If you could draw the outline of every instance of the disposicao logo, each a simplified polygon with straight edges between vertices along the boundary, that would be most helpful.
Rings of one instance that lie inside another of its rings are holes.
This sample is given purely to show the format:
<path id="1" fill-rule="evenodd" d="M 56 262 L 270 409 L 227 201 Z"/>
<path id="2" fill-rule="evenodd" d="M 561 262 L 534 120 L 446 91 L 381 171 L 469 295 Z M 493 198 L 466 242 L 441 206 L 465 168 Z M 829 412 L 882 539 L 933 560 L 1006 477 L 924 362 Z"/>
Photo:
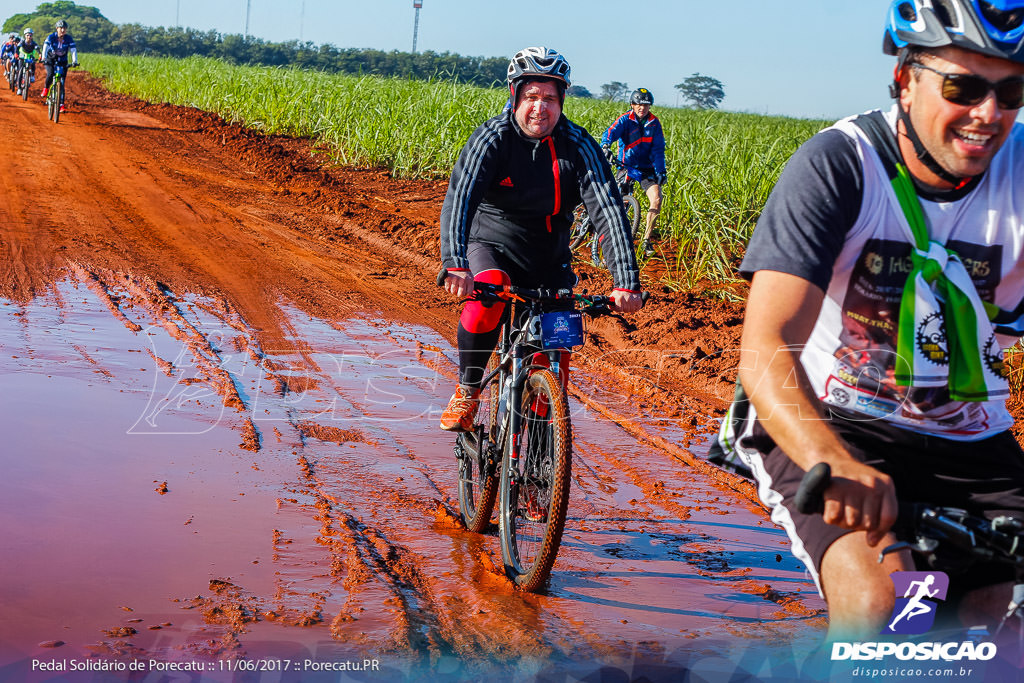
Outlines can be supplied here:
<path id="1" fill-rule="evenodd" d="M 884 634 L 923 634 L 933 627 L 938 601 L 945 600 L 949 585 L 949 577 L 943 572 L 893 572 L 891 576 L 895 589 L 895 606 L 889 622 L 882 632 Z"/>
<path id="2" fill-rule="evenodd" d="M 882 635 L 916 635 L 926 633 L 933 626 L 939 601 L 945 600 L 949 585 L 949 578 L 943 571 L 926 572 L 893 572 L 891 576 L 895 591 L 895 606 L 888 622 L 881 632 Z M 893 655 L 900 660 L 984 661 L 992 659 L 998 653 L 995 643 L 967 640 L 963 642 L 833 642 L 831 660 L 879 660 Z"/>

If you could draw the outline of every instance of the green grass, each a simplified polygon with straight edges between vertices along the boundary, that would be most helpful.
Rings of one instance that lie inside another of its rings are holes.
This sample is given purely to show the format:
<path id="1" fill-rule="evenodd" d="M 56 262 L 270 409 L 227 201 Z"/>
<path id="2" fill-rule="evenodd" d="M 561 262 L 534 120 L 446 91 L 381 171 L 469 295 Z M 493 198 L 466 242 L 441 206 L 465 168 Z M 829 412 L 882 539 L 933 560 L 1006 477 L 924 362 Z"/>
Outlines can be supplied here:
<path id="1" fill-rule="evenodd" d="M 172 59 L 86 55 L 82 64 L 114 91 L 144 99 L 200 108 L 267 133 L 310 138 L 337 163 L 388 168 L 398 177 L 441 178 L 448 176 L 466 139 L 475 127 L 501 110 L 506 98 L 504 89 L 485 89 L 441 80 L 430 82 L 365 76 L 358 77 L 285 68 L 235 66 L 207 58 Z M 734 277 L 734 269 L 764 203 L 791 152 L 829 122 L 707 111 L 654 107 L 666 133 L 668 176 L 658 228 L 675 250 L 675 262 L 670 264 L 671 286 L 689 286 L 700 280 L 727 281 Z M 599 139 L 606 127 L 627 108 L 624 104 L 569 98 L 564 112 Z"/>

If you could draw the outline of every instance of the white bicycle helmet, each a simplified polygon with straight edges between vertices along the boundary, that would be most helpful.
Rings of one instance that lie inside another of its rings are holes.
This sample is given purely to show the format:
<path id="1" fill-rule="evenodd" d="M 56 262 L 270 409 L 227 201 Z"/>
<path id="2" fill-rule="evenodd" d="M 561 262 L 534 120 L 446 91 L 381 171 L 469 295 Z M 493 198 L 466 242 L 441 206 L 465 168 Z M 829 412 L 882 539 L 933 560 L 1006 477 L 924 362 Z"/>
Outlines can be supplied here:
<path id="1" fill-rule="evenodd" d="M 524 48 L 515 54 L 510 62 L 507 73 L 507 80 L 510 91 L 510 102 L 513 106 L 516 102 L 519 84 L 525 79 L 532 78 L 546 78 L 554 80 L 559 83 L 559 90 L 563 98 L 565 90 L 571 85 L 570 76 L 570 67 L 564 56 L 554 50 L 541 46 Z"/>
<path id="2" fill-rule="evenodd" d="M 570 67 L 563 55 L 553 49 L 542 47 L 528 47 L 521 50 L 514 55 L 508 67 L 507 80 L 509 84 L 528 76 L 551 78 L 562 81 L 567 88 L 571 85 L 570 76 Z"/>
<path id="3" fill-rule="evenodd" d="M 30 28 L 26 28 L 23 32 L 25 36 L 32 35 L 34 35 L 34 31 Z"/>

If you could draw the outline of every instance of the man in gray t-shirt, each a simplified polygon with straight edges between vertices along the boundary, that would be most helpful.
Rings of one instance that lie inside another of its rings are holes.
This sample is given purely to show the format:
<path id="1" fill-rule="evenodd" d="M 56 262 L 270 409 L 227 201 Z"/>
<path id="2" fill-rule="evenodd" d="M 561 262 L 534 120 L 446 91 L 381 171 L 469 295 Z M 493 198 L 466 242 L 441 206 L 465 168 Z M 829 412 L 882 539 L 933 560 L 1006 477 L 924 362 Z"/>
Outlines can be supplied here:
<path id="1" fill-rule="evenodd" d="M 940 277 L 954 279 L 953 266 L 967 274 L 966 297 L 1020 312 L 1024 289 L 1016 291 L 1018 246 L 998 237 L 1023 229 L 1024 222 L 1007 198 L 1024 179 L 1024 164 L 1015 161 L 1024 138 L 1013 126 L 1024 88 L 1024 29 L 1018 26 L 1024 0 L 1005 0 L 991 13 L 972 0 L 948 0 L 941 5 L 921 0 L 893 0 L 885 35 L 886 52 L 898 57 L 891 115 L 873 114 L 877 142 L 850 120 L 816 136 L 793 157 L 764 209 L 740 271 L 751 280 L 744 327 L 739 377 L 756 416 L 739 445 L 759 482 L 760 494 L 793 540 L 793 552 L 808 565 L 829 605 L 830 638 L 873 640 L 892 619 L 895 600 L 891 572 L 915 569 L 910 551 L 902 550 L 877 561 L 879 550 L 897 540 L 890 530 L 897 516 L 897 501 L 912 492 L 930 503 L 1024 516 L 1024 454 L 1007 430 L 1000 344 L 991 344 L 966 357 L 993 377 L 975 396 L 967 386 L 973 378 L 943 366 L 930 374 L 921 366 L 903 381 L 897 341 L 917 319 L 900 315 L 904 287 L 922 256 L 891 196 L 884 169 L 903 167 L 923 208 L 930 240 L 961 254 L 939 267 Z M 1009 591 L 991 588 L 1014 576 L 987 569 L 950 580 L 973 597 L 960 603 L 974 620 L 1005 612 Z M 833 475 L 822 515 L 802 515 L 791 502 L 803 473 L 821 461 L 830 464 Z M 926 362 L 948 366 L 945 305 L 922 317 L 915 341 Z M 993 161 L 1004 144 L 1015 149 Z M 1000 343 L 1012 333 L 995 329 Z"/>

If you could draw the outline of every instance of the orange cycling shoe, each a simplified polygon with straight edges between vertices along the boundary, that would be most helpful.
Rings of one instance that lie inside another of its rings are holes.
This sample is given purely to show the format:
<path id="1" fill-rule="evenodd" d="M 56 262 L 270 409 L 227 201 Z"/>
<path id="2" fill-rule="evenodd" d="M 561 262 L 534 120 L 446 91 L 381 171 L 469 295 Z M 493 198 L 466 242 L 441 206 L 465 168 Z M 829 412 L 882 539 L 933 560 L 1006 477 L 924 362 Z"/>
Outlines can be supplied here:
<path id="1" fill-rule="evenodd" d="M 460 384 L 457 388 L 442 416 L 440 422 L 440 428 L 446 431 L 467 432 L 472 430 L 475 417 L 478 409 L 480 390 Z"/>

